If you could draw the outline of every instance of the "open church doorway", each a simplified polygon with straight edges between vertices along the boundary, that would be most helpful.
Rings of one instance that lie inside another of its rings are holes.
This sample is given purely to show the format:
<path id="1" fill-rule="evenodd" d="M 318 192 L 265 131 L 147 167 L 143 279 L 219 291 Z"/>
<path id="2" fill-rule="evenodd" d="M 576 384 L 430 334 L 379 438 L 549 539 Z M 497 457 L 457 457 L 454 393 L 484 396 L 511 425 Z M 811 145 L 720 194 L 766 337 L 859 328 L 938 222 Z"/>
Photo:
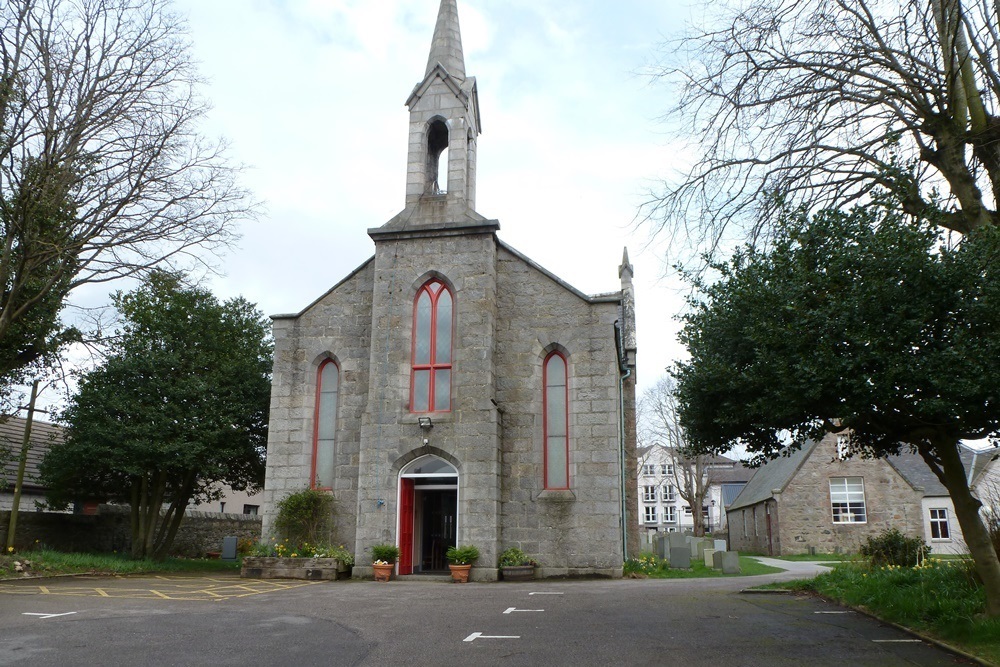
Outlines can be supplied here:
<path id="1" fill-rule="evenodd" d="M 400 553 L 398 571 L 400 575 L 419 573 L 439 573 L 448 571 L 445 554 L 449 546 L 456 546 L 458 494 L 458 473 L 454 466 L 435 456 L 429 455 L 414 460 L 401 470 L 399 484 L 399 543 Z"/>

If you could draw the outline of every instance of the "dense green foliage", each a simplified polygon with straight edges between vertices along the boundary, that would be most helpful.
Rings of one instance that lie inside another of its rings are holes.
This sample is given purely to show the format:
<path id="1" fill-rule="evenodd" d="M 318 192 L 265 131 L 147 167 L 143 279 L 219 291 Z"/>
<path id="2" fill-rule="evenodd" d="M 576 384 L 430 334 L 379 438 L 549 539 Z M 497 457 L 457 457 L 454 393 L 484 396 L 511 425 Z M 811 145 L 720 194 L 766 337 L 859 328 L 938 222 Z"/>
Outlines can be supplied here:
<path id="1" fill-rule="evenodd" d="M 480 554 L 478 548 L 472 545 L 467 545 L 463 546 L 450 546 L 446 552 L 446 558 L 450 563 L 460 565 L 469 565 L 475 562 L 478 558 Z"/>
<path id="2" fill-rule="evenodd" d="M 835 430 L 848 436 L 849 453 L 874 458 L 913 448 L 948 489 L 967 545 L 988 590 L 990 614 L 1000 615 L 1000 564 L 978 512 L 981 503 L 971 495 L 959 452 L 959 440 L 1000 436 L 1000 407 L 996 378 L 1000 377 L 1000 228 L 988 224 L 949 246 L 932 225 L 903 216 L 894 202 L 886 200 L 848 211 L 821 211 L 812 217 L 800 211 L 785 216 L 771 250 L 741 249 L 729 263 L 714 265 L 720 277 L 714 284 L 697 283 L 701 293 L 686 316 L 681 337 L 691 356 L 675 368 L 682 423 L 694 450 L 720 453 L 741 444 L 758 464 Z"/>
<path id="3" fill-rule="evenodd" d="M 509 547 L 502 552 L 498 559 L 498 567 L 523 566 L 531 565 L 537 567 L 538 563 L 519 548 L 515 547 Z"/>
<path id="4" fill-rule="evenodd" d="M 884 566 L 913 567 L 922 563 L 931 549 L 918 537 L 906 537 L 897 529 L 893 528 L 885 531 L 876 536 L 869 536 L 865 542 L 860 546 L 859 554 L 873 566 L 878 567 Z"/>
<path id="5" fill-rule="evenodd" d="M 307 488 L 296 492 L 291 492 L 278 502 L 278 513 L 274 523 L 283 538 L 294 543 L 315 543 L 330 541 L 329 526 L 333 510 L 333 496 L 321 490 Z"/>
<path id="6" fill-rule="evenodd" d="M 371 551 L 373 561 L 382 561 L 388 563 L 395 563 L 399 556 L 399 548 L 393 544 L 384 543 L 372 546 Z"/>
<path id="7" fill-rule="evenodd" d="M 220 486 L 255 490 L 262 485 L 270 386 L 271 348 L 268 323 L 258 310 L 241 298 L 221 303 L 205 289 L 184 286 L 177 274 L 155 273 L 135 291 L 115 294 L 114 302 L 124 321 L 103 364 L 81 378 L 79 390 L 62 417 L 67 424 L 65 443 L 54 445 L 40 467 L 50 504 L 58 506 L 74 500 L 97 499 L 131 504 L 132 512 L 132 552 L 135 557 L 162 557 L 171 542 L 188 503 L 218 498 Z"/>

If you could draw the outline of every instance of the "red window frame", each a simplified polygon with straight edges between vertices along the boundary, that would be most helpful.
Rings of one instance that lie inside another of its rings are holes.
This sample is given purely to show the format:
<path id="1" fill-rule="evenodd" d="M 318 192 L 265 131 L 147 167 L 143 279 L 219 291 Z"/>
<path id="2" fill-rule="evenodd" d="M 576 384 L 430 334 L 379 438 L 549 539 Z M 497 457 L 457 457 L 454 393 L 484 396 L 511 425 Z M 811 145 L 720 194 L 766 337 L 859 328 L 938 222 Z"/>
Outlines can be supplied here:
<path id="1" fill-rule="evenodd" d="M 327 366 L 332 364 L 337 374 L 337 403 L 334 408 L 334 433 L 336 429 L 336 416 L 339 409 L 340 384 L 339 380 L 340 372 L 339 365 L 332 359 L 326 359 L 317 367 L 316 382 L 312 441 L 312 450 L 310 480 L 310 488 L 322 490 L 332 490 L 332 486 L 317 486 L 317 465 L 319 450 L 319 435 L 322 386 L 322 377 Z M 332 442 L 336 443 L 335 436 Z"/>
<path id="2" fill-rule="evenodd" d="M 413 304 L 413 323 L 411 349 L 410 411 L 415 413 L 450 412 L 453 379 L 452 370 L 453 366 L 455 305 L 454 295 L 444 282 L 436 278 L 428 281 L 416 292 Z M 437 360 L 438 306 L 441 295 L 446 293 L 451 301 L 451 316 L 448 325 L 451 329 L 449 361 L 441 364 Z M 430 313 L 431 315 L 429 349 L 429 363 L 416 363 L 418 328 L 418 307 L 421 296 L 426 293 L 429 297 L 431 305 Z M 414 410 L 415 379 L 417 371 L 427 371 L 429 375 L 427 393 L 427 410 Z M 436 375 L 439 370 L 449 370 L 449 380 L 448 405 L 442 408 L 436 404 Z M 435 291 L 434 286 L 440 286 Z"/>
<path id="3" fill-rule="evenodd" d="M 557 350 L 548 354 L 543 363 L 543 390 L 542 394 L 543 432 L 543 485 L 546 490 L 568 490 L 570 486 L 569 463 L 569 403 L 568 380 L 568 361 L 564 355 Z M 553 357 L 558 357 L 562 360 L 563 366 L 564 408 L 563 420 L 564 432 L 563 444 L 565 456 L 565 486 L 549 486 L 549 455 L 550 451 L 549 430 L 548 390 L 549 386 L 549 366 Z"/>

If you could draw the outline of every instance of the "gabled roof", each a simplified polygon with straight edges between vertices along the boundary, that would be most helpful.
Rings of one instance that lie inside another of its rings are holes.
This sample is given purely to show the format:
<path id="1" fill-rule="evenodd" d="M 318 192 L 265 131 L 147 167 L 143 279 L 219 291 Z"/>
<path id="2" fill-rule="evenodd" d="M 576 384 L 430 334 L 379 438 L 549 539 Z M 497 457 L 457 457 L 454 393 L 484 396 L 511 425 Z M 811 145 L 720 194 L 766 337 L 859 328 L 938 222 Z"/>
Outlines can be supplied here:
<path id="1" fill-rule="evenodd" d="M 782 491 L 817 445 L 816 441 L 808 441 L 798 450 L 786 453 L 758 468 L 756 472 L 733 503 L 729 509 L 736 509 L 756 504 L 773 497 L 773 490 Z"/>
<path id="2" fill-rule="evenodd" d="M 33 489 L 41 489 L 38 479 L 39 466 L 52 443 L 61 441 L 63 437 L 63 430 L 60 426 L 40 421 L 37 418 L 33 420 L 24 478 L 24 488 Z M 13 492 L 17 474 L 18 463 L 26 422 L 25 418 L 11 417 L 0 424 L 0 448 L 10 449 L 10 457 L 0 469 L 0 475 L 7 483 L 7 492 Z"/>
<path id="3" fill-rule="evenodd" d="M 950 495 L 945 487 L 918 454 L 906 451 L 896 456 L 884 457 L 887 462 L 916 490 L 922 490 L 925 496 L 937 496 L 946 497 Z M 987 459 L 988 457 L 975 457 L 974 452 L 965 446 L 960 446 L 960 455 L 964 467 L 968 472 L 972 467 L 974 458 L 981 459 Z M 983 468 L 977 460 L 976 465 L 977 470 L 973 470 L 974 478 L 982 472 Z"/>

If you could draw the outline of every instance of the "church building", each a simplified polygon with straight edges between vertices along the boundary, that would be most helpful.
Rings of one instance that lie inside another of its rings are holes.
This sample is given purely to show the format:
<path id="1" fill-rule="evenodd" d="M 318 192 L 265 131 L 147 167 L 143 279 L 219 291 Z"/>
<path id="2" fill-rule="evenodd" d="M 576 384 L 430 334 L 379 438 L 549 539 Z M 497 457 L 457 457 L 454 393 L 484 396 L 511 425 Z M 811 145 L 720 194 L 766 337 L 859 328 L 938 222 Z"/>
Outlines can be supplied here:
<path id="1" fill-rule="evenodd" d="M 476 162 L 481 120 L 476 78 L 466 75 L 456 0 L 442 0 L 425 75 L 408 96 L 409 134 L 405 205 L 399 215 L 369 231 L 376 254 L 298 314 L 273 316 L 275 352 L 263 512 L 265 537 L 271 536 L 277 503 L 287 494 L 309 487 L 330 491 L 334 499 L 334 539 L 356 552 L 355 577 L 371 574 L 371 546 L 388 542 L 399 546 L 398 575 L 448 571 L 444 555 L 448 545 L 476 545 L 482 554 L 472 570 L 473 580 L 496 580 L 498 553 L 513 545 L 538 560 L 537 576 L 621 576 L 623 559 L 638 552 L 635 440 L 635 323 L 631 265 L 626 254 L 618 270 L 619 290 L 595 295 L 584 294 L 497 238 L 500 224 L 476 212 Z"/>

